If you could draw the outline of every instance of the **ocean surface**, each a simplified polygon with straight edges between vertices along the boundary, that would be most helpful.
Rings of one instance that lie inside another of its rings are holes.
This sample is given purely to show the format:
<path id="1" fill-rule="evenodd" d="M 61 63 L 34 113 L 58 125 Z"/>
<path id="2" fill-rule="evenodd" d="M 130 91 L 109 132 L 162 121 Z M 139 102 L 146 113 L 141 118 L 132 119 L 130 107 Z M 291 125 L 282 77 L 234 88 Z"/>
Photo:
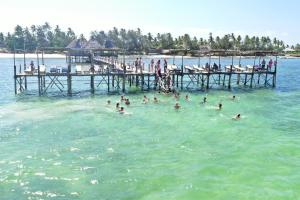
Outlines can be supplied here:
<path id="1" fill-rule="evenodd" d="M 122 115 L 116 112 L 115 105 L 120 99 L 120 95 L 92 95 L 86 92 L 78 93 L 71 98 L 60 95 L 39 97 L 35 94 L 15 95 L 13 81 L 13 59 L 0 58 L 0 200 L 42 199 L 65 200 L 111 200 L 126 199 L 131 200 L 180 199 L 259 199 L 263 200 L 268 199 L 300 199 L 300 59 L 279 59 L 278 64 L 277 88 L 255 89 L 211 90 L 207 92 L 181 92 L 180 109 L 174 110 L 175 98 L 154 92 L 130 94 L 126 96 L 131 100 L 131 106 L 124 106 L 127 114 Z M 64 64 L 64 59 L 45 59 L 46 64 Z M 238 113 L 242 114 L 241 120 L 235 121 L 230 118 Z M 146 104 L 142 104 L 143 94 L 151 100 Z M 220 112 L 215 108 L 220 101 L 224 106 Z M 158 103 L 151 102 L 155 95 L 159 99 Z M 198 59 L 189 59 L 189 61 L 197 65 Z M 190 96 L 190 102 L 183 99 L 186 94 Z M 199 103 L 207 96 L 207 104 Z M 237 97 L 234 102 L 230 98 L 233 94 Z M 112 104 L 107 106 L 107 100 L 111 100 Z M 22 63 L 21 58 L 16 63 Z M 179 57 L 175 62 L 180 62 Z"/>

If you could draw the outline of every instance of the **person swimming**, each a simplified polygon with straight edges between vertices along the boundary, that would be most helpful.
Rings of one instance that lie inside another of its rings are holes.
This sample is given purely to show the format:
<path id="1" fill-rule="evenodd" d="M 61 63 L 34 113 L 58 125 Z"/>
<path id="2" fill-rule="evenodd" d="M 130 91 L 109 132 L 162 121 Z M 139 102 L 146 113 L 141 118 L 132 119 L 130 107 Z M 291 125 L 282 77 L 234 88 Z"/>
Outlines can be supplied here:
<path id="1" fill-rule="evenodd" d="M 124 114 L 125 112 L 124 107 L 121 107 L 119 111 L 120 114 Z"/>
<path id="2" fill-rule="evenodd" d="M 110 105 L 111 103 L 111 101 L 109 100 L 107 100 L 107 105 Z"/>
<path id="3" fill-rule="evenodd" d="M 125 100 L 123 95 L 121 95 L 121 101 L 127 100 L 126 99 Z"/>
<path id="4" fill-rule="evenodd" d="M 186 102 L 187 101 L 189 101 L 189 96 L 187 94 L 185 97 Z"/>
<path id="5" fill-rule="evenodd" d="M 205 104 L 207 101 L 207 97 L 204 97 L 202 102 L 200 103 Z"/>
<path id="6" fill-rule="evenodd" d="M 145 105 L 148 101 L 148 99 L 146 95 L 145 94 L 143 98 L 143 102 Z"/>
<path id="7" fill-rule="evenodd" d="M 130 105 L 130 103 L 129 99 L 125 99 L 125 105 Z"/>
<path id="8" fill-rule="evenodd" d="M 219 103 L 218 106 L 218 108 L 216 109 L 221 110 L 222 108 L 222 103 Z"/>
<path id="9" fill-rule="evenodd" d="M 154 103 L 158 103 L 158 101 L 157 97 L 154 97 L 153 101 Z"/>
<path id="10" fill-rule="evenodd" d="M 236 96 L 234 94 L 231 99 L 232 100 L 234 101 L 236 98 Z"/>
<path id="11" fill-rule="evenodd" d="M 179 103 L 176 103 L 174 107 L 177 111 L 180 107 Z"/>
<path id="12" fill-rule="evenodd" d="M 116 109 L 119 109 L 120 103 L 116 103 Z"/>
<path id="13" fill-rule="evenodd" d="M 239 114 L 235 115 L 237 116 L 232 117 L 232 120 L 240 120 L 241 119 L 241 115 Z"/>

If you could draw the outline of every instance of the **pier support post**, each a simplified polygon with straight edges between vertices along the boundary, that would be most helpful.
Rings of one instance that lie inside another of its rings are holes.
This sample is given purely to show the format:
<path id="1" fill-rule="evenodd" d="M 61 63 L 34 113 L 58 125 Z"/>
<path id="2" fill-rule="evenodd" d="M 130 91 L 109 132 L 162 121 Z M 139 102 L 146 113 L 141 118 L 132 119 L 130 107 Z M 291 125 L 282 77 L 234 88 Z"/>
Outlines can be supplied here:
<path id="1" fill-rule="evenodd" d="M 91 88 L 91 92 L 93 95 L 95 91 L 94 86 L 94 74 L 91 75 L 90 84 Z"/>
<path id="2" fill-rule="evenodd" d="M 124 94 L 125 90 L 125 82 L 127 77 L 126 74 L 126 65 L 124 59 L 125 61 L 124 54 L 123 57 L 123 74 L 122 87 L 122 91 Z"/>
<path id="3" fill-rule="evenodd" d="M 228 89 L 231 89 L 231 83 L 232 71 L 233 65 L 231 65 L 229 75 L 228 85 Z"/>
<path id="4" fill-rule="evenodd" d="M 250 83 L 250 88 L 254 87 L 253 86 L 254 70 L 255 70 L 255 69 L 253 65 L 252 71 Z"/>
<path id="5" fill-rule="evenodd" d="M 68 67 L 67 80 L 68 92 L 67 90 L 68 96 L 72 96 L 72 83 L 71 68 L 71 64 L 68 64 Z"/>
<path id="6" fill-rule="evenodd" d="M 108 76 L 108 80 L 107 84 L 108 88 L 107 87 L 109 93 L 110 91 L 110 75 L 108 71 L 107 78 Z"/>
<path id="7" fill-rule="evenodd" d="M 183 90 L 183 57 L 182 55 L 182 59 L 181 70 L 181 90 Z"/>
<path id="8" fill-rule="evenodd" d="M 37 58 L 38 72 L 38 87 L 39 97 L 41 94 L 41 83 L 40 70 L 40 66 L 39 61 L 38 50 L 37 53 Z"/>
<path id="9" fill-rule="evenodd" d="M 244 85 L 244 87 L 247 83 L 247 76 L 249 75 L 245 74 Z"/>
<path id="10" fill-rule="evenodd" d="M 16 66 L 14 63 L 14 86 L 15 94 L 17 94 L 17 81 L 16 70 Z"/>
<path id="11" fill-rule="evenodd" d="M 276 78 L 277 74 L 277 58 L 278 58 L 276 54 L 276 57 L 274 65 L 275 69 L 274 70 L 273 76 L 272 87 L 274 88 L 276 85 L 276 80 L 277 76 Z"/>

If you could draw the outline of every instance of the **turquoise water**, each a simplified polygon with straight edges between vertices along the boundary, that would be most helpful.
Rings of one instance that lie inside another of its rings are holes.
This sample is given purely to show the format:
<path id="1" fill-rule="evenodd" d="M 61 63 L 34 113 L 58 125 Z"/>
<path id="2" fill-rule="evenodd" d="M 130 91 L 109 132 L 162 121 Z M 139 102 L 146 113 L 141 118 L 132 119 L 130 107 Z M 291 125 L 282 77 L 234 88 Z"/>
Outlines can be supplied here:
<path id="1" fill-rule="evenodd" d="M 142 104 L 143 94 L 134 94 L 128 95 L 132 104 L 124 109 L 129 114 L 121 115 L 116 112 L 114 105 L 119 99 L 119 95 L 77 95 L 71 99 L 59 96 L 45 97 L 36 97 L 36 95 L 14 95 L 12 74 L 12 64 L 10 59 L 0 59 L 0 200 L 25 199 L 161 199 L 300 199 L 300 82 L 299 78 L 300 68 L 300 60 L 279 60 L 277 87 L 272 89 L 217 91 L 190 93 L 190 101 L 185 101 L 183 97 L 188 92 L 182 92 L 180 100 L 181 109 L 177 111 L 173 109 L 175 102 L 174 98 L 156 93 L 145 93 L 151 99 L 155 96 L 159 99 L 159 103 Z M 230 118 L 240 112 L 243 118 L 239 121 L 234 121 Z M 64 59 L 48 59 L 47 63 L 63 63 Z M 221 101 L 224 108 L 219 112 L 214 108 Z M 209 102 L 205 105 L 199 103 L 205 95 Z M 233 94 L 238 97 L 234 102 L 228 98 Z M 108 99 L 112 101 L 112 106 L 105 103 Z"/>

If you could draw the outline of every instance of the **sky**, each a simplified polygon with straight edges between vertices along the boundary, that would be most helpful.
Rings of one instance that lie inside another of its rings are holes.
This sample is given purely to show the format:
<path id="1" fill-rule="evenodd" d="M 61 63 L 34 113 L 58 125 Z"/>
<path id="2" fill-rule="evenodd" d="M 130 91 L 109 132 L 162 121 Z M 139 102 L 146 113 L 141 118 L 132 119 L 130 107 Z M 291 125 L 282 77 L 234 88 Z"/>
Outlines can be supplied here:
<path id="1" fill-rule="evenodd" d="M 106 31 L 115 27 L 119 28 L 132 29 L 140 28 L 144 34 L 150 32 L 154 34 L 158 33 L 165 33 L 169 32 L 176 36 L 187 33 L 193 36 L 207 38 L 210 32 L 215 36 L 221 36 L 228 33 L 232 33 L 239 34 L 243 36 L 248 35 L 277 37 L 290 45 L 300 43 L 300 28 L 298 20 L 300 19 L 300 0 L 287 0 L 283 1 L 279 0 L 84 0 L 0 0 L 1 9 L 0 14 L 0 32 L 12 32 L 17 24 L 27 26 L 43 24 L 47 21 L 52 26 L 58 25 L 65 30 L 70 26 L 78 35 L 82 33 L 88 38 L 92 30 L 102 30 Z"/>

